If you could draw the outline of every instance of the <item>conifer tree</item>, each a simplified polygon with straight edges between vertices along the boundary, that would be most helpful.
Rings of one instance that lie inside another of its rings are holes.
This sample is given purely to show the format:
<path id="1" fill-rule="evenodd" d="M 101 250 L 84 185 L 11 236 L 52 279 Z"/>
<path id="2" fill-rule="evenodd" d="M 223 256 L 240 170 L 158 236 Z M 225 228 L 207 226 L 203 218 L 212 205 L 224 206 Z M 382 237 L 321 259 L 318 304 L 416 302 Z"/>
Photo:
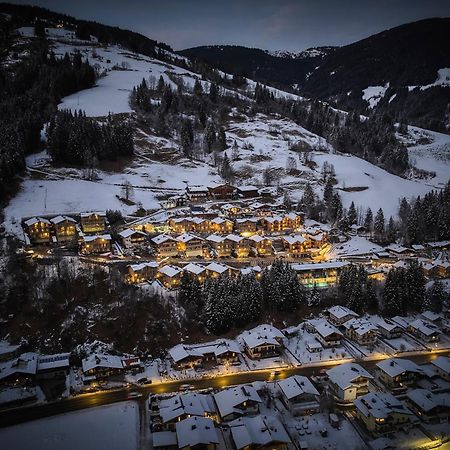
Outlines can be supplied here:
<path id="1" fill-rule="evenodd" d="M 347 218 L 349 225 L 350 226 L 357 223 L 357 213 L 354 202 L 352 201 L 347 214 Z"/>
<path id="2" fill-rule="evenodd" d="M 364 227 L 369 233 L 372 231 L 373 227 L 373 214 L 371 209 L 370 206 L 367 210 L 366 215 L 364 221 Z"/>

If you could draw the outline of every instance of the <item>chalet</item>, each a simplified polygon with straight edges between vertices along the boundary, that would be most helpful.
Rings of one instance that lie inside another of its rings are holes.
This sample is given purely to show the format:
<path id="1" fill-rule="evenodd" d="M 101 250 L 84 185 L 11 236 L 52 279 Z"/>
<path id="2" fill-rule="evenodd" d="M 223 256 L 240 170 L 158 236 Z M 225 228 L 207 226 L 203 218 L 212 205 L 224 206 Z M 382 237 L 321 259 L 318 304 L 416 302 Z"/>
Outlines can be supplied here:
<path id="1" fill-rule="evenodd" d="M 270 233 L 276 233 L 282 231 L 282 227 L 283 219 L 282 217 L 278 215 L 273 215 L 275 216 L 268 216 L 261 219 L 261 225 L 265 232 Z"/>
<path id="2" fill-rule="evenodd" d="M 304 376 L 296 375 L 277 382 L 277 387 L 282 401 L 290 412 L 294 415 L 300 415 L 311 414 L 319 412 L 319 398 L 320 394 L 308 378 Z"/>
<path id="3" fill-rule="evenodd" d="M 206 266 L 206 271 L 208 279 L 209 278 L 216 278 L 220 276 L 227 276 L 234 277 L 238 275 L 240 271 L 236 269 L 227 265 L 214 262 L 212 262 Z"/>
<path id="4" fill-rule="evenodd" d="M 207 417 L 203 417 L 193 416 L 176 423 L 176 433 L 179 450 L 191 450 L 198 449 L 215 450 L 219 444 L 219 437 L 213 420 Z"/>
<path id="5" fill-rule="evenodd" d="M 179 369 L 184 369 L 198 367 L 205 364 L 216 365 L 221 364 L 228 365 L 239 361 L 239 356 L 241 352 L 236 342 L 228 339 L 221 339 L 216 341 L 202 344 L 179 344 L 169 350 L 169 355 L 175 367 Z"/>
<path id="6" fill-rule="evenodd" d="M 341 343 L 342 338 L 342 334 L 337 328 L 330 324 L 325 320 L 321 321 L 315 325 L 315 330 L 317 339 L 325 348 L 339 346 Z"/>
<path id="7" fill-rule="evenodd" d="M 173 397 L 161 399 L 158 406 L 158 418 L 153 418 L 153 427 L 156 421 L 160 423 L 160 428 L 166 430 L 174 430 L 176 423 L 190 417 L 202 417 L 217 418 L 213 401 L 211 396 L 197 393 L 186 393 L 182 394 L 177 394 Z"/>
<path id="8" fill-rule="evenodd" d="M 196 232 L 197 233 L 208 233 L 210 230 L 210 222 L 208 219 L 199 217 L 191 217 L 190 220 L 192 225 L 191 226 L 192 231 Z"/>
<path id="9" fill-rule="evenodd" d="M 443 318 L 442 315 L 429 310 L 427 310 L 421 313 L 421 317 L 425 320 L 434 324 L 438 324 L 441 323 Z"/>
<path id="10" fill-rule="evenodd" d="M 233 249 L 234 245 L 231 241 L 227 240 L 223 236 L 212 234 L 206 237 L 206 241 L 215 252 L 215 253 L 218 258 L 223 257 L 227 257 L 231 256 Z"/>
<path id="11" fill-rule="evenodd" d="M 138 284 L 155 278 L 158 267 L 159 266 L 157 262 L 143 262 L 145 263 L 134 264 L 128 266 L 128 274 L 127 279 L 129 283 Z"/>
<path id="12" fill-rule="evenodd" d="M 418 379 L 424 375 L 423 369 L 421 368 L 414 362 L 406 359 L 396 358 L 391 358 L 380 361 L 376 365 L 375 372 L 378 380 L 382 382 L 387 387 L 390 389 L 402 389 L 415 383 Z"/>
<path id="13" fill-rule="evenodd" d="M 118 234 L 124 247 L 128 249 L 136 249 L 144 246 L 147 241 L 147 235 L 143 232 L 134 230 L 129 228 L 122 231 Z"/>
<path id="14" fill-rule="evenodd" d="M 122 374 L 124 370 L 121 357 L 107 354 L 94 353 L 82 360 L 82 368 L 85 384 L 95 380 L 104 379 L 110 376 Z"/>
<path id="15" fill-rule="evenodd" d="M 231 185 L 226 183 L 227 184 L 217 184 L 208 186 L 208 192 L 210 197 L 215 200 L 226 200 L 231 199 L 235 196 L 236 189 L 235 187 Z"/>
<path id="16" fill-rule="evenodd" d="M 68 353 L 60 353 L 62 354 L 47 355 L 43 355 L 38 357 L 36 376 L 39 379 L 65 379 L 69 372 L 70 366 L 69 360 L 70 354 Z"/>
<path id="17" fill-rule="evenodd" d="M 344 363 L 325 371 L 329 378 L 329 387 L 334 396 L 340 401 L 347 403 L 351 402 L 360 396 L 368 393 L 368 383 L 374 378 L 362 367 L 355 363 Z"/>
<path id="18" fill-rule="evenodd" d="M 240 270 L 241 275 L 247 275 L 251 274 L 254 276 L 258 279 L 260 279 L 262 276 L 262 269 L 260 266 L 256 265 L 257 266 L 250 266 L 242 268 Z"/>
<path id="19" fill-rule="evenodd" d="M 183 267 L 183 272 L 186 272 L 191 278 L 192 279 L 197 279 L 198 282 L 203 283 L 206 279 L 206 268 L 202 265 L 194 263 L 190 263 Z"/>
<path id="20" fill-rule="evenodd" d="M 388 339 L 392 339 L 397 338 L 401 336 L 403 332 L 403 329 L 397 324 L 388 319 L 383 319 L 377 322 L 377 324 L 378 330 L 380 335 L 384 338 Z"/>
<path id="21" fill-rule="evenodd" d="M 345 322 L 343 325 L 345 335 L 350 339 L 356 341 L 358 344 L 366 346 L 373 346 L 377 340 L 378 332 L 378 327 L 374 324 L 367 320 L 362 318 L 354 318 Z"/>
<path id="22" fill-rule="evenodd" d="M 167 224 L 171 231 L 177 233 L 183 233 L 188 232 L 193 230 L 193 222 L 192 222 L 190 217 L 173 217 L 168 220 Z"/>
<path id="23" fill-rule="evenodd" d="M 221 206 L 220 209 L 223 214 L 227 216 L 237 216 L 241 214 L 242 210 L 241 206 L 235 203 L 228 203 Z"/>
<path id="24" fill-rule="evenodd" d="M 245 350 L 249 357 L 253 359 L 258 359 L 277 356 L 282 352 L 283 342 L 284 335 L 276 328 L 267 324 L 262 324 L 250 330 L 246 331 L 241 335 Z"/>
<path id="25" fill-rule="evenodd" d="M 408 329 L 414 335 L 426 342 L 435 342 L 439 340 L 440 332 L 439 328 L 437 328 L 434 324 L 425 321 L 421 319 L 416 319 L 409 324 Z"/>
<path id="26" fill-rule="evenodd" d="M 328 241 L 328 237 L 327 233 L 321 232 L 323 233 L 313 234 L 306 234 L 306 237 L 310 248 L 317 249 L 319 249 L 323 247 Z"/>
<path id="27" fill-rule="evenodd" d="M 259 405 L 262 401 L 255 388 L 251 385 L 239 385 L 234 387 L 222 390 L 214 394 L 214 399 L 219 413 L 222 420 L 228 420 L 245 415 L 252 414 L 257 414 L 259 410 Z"/>
<path id="28" fill-rule="evenodd" d="M 296 214 L 292 212 L 287 214 L 283 215 L 281 226 L 282 230 L 286 231 L 291 230 L 293 231 L 298 229 L 301 227 L 302 223 L 301 217 Z"/>
<path id="29" fill-rule="evenodd" d="M 282 450 L 286 450 L 292 446 L 292 442 L 290 437 L 283 425 L 278 418 L 273 415 L 260 415 L 253 417 L 240 417 L 229 423 L 232 441 L 236 450 L 261 449 Z"/>
<path id="30" fill-rule="evenodd" d="M 434 393 L 425 389 L 416 389 L 408 392 L 406 395 L 406 401 L 411 410 L 422 420 L 428 423 L 432 422 L 436 423 L 449 422 L 450 416 L 450 393 L 447 392 L 443 393 Z"/>
<path id="31" fill-rule="evenodd" d="M 61 243 L 62 242 L 72 241 L 76 239 L 77 235 L 76 220 L 70 217 L 66 216 L 58 216 L 51 219 L 50 222 L 52 223 L 54 232 L 56 237 L 57 241 Z"/>
<path id="32" fill-rule="evenodd" d="M 255 217 L 246 217 L 248 218 L 244 218 L 236 219 L 235 224 L 235 232 L 245 236 L 246 235 L 248 236 L 253 234 L 257 232 L 259 219 Z"/>
<path id="33" fill-rule="evenodd" d="M 171 265 L 167 264 L 159 268 L 156 274 L 156 279 L 162 283 L 165 287 L 170 288 L 177 288 L 180 284 L 182 273 L 182 269 L 176 266 Z"/>
<path id="34" fill-rule="evenodd" d="M 0 366 L 0 383 L 28 384 L 35 378 L 37 369 L 38 356 L 34 353 L 22 353 L 20 356 L 13 360 L 8 361 Z"/>
<path id="35" fill-rule="evenodd" d="M 329 315 L 329 320 L 333 325 L 339 326 L 343 324 L 347 321 L 353 318 L 358 317 L 358 314 L 346 307 L 341 305 L 337 305 L 328 309 L 327 311 Z"/>
<path id="36" fill-rule="evenodd" d="M 24 228 L 29 238 L 31 244 L 36 244 L 49 243 L 51 239 L 51 223 L 48 219 L 38 217 L 34 217 L 29 219 L 24 222 Z"/>
<path id="37" fill-rule="evenodd" d="M 219 217 L 217 217 L 211 220 L 210 221 L 210 230 L 214 233 L 224 234 L 228 234 L 232 232 L 233 230 L 234 225 L 233 221 L 230 220 L 225 218 Z"/>
<path id="38" fill-rule="evenodd" d="M 240 186 L 236 187 L 238 196 L 242 198 L 252 198 L 257 197 L 259 196 L 259 192 L 257 186 L 247 185 L 245 186 Z"/>
<path id="39" fill-rule="evenodd" d="M 103 232 L 106 228 L 106 212 L 90 212 L 88 213 L 80 213 L 80 220 L 83 233 L 98 233 Z"/>
<path id="40" fill-rule="evenodd" d="M 177 247 L 179 254 L 183 256 L 188 258 L 190 257 L 203 256 L 203 247 L 204 239 L 194 235 L 188 233 L 184 233 L 176 238 L 177 243 Z"/>
<path id="41" fill-rule="evenodd" d="M 170 209 L 184 205 L 186 201 L 186 197 L 181 195 L 173 195 L 175 196 L 170 196 L 169 198 L 160 201 L 161 206 L 165 209 Z"/>
<path id="42" fill-rule="evenodd" d="M 208 198 L 209 193 L 209 189 L 205 186 L 187 186 L 186 189 L 186 195 L 189 201 L 193 203 L 200 203 L 205 202 Z"/>
<path id="43" fill-rule="evenodd" d="M 440 356 L 435 359 L 431 361 L 431 363 L 434 367 L 439 376 L 443 379 L 447 381 L 450 381 L 450 358 L 445 356 Z"/>
<path id="44" fill-rule="evenodd" d="M 252 209 L 250 210 L 254 211 L 258 216 L 267 216 L 272 214 L 272 209 L 276 206 L 269 203 L 263 203 L 256 201 L 258 202 L 255 202 L 248 206 Z"/>
<path id="45" fill-rule="evenodd" d="M 364 424 L 366 429 L 374 436 L 377 437 L 392 433 L 404 428 L 407 425 L 412 423 L 416 418 L 412 411 L 407 408 L 404 404 L 390 393 L 380 392 L 371 392 L 355 400 L 354 404 L 356 408 L 356 417 Z"/>
<path id="46" fill-rule="evenodd" d="M 307 241 L 303 236 L 299 235 L 287 235 L 281 237 L 282 242 L 285 249 L 291 257 L 300 257 L 308 255 L 307 248 Z"/>
<path id="47" fill-rule="evenodd" d="M 225 237 L 225 242 L 229 242 L 229 244 L 232 248 L 232 252 L 235 256 L 239 258 L 248 257 L 250 252 L 250 244 L 249 240 L 245 238 L 234 234 L 230 234 Z"/>
<path id="48" fill-rule="evenodd" d="M 291 264 L 291 268 L 296 272 L 300 282 L 307 288 L 311 288 L 315 286 L 319 288 L 323 288 L 335 285 L 337 282 L 339 274 L 343 267 L 347 266 L 350 263 L 346 261 L 335 261 L 333 262 L 300 264 Z"/>
<path id="49" fill-rule="evenodd" d="M 151 244 L 154 249 L 156 256 L 159 258 L 173 257 L 178 255 L 178 248 L 177 244 L 178 244 L 176 240 L 170 236 L 165 234 L 161 234 L 151 239 Z"/>
<path id="50" fill-rule="evenodd" d="M 249 238 L 249 242 L 251 247 L 255 248 L 255 253 L 259 256 L 269 256 L 273 254 L 274 250 L 272 244 L 272 239 L 268 237 L 262 236 L 255 234 Z"/>
<path id="51" fill-rule="evenodd" d="M 91 254 L 106 253 L 111 251 L 111 244 L 112 240 L 111 235 L 107 234 L 103 235 L 85 235 L 81 237 L 80 246 L 80 252 L 83 254 Z"/>
<path id="52" fill-rule="evenodd" d="M 435 260 L 433 262 L 436 269 L 436 276 L 442 278 L 446 278 L 450 277 L 450 262 L 445 260 Z"/>

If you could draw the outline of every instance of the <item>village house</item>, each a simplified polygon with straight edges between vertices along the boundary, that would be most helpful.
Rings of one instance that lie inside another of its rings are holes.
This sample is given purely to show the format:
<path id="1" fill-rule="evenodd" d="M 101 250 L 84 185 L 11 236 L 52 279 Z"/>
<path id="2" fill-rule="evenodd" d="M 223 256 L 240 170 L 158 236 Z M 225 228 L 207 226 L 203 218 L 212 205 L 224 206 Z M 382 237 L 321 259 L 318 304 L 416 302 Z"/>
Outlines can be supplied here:
<path id="1" fill-rule="evenodd" d="M 229 217 L 237 216 L 241 214 L 242 213 L 242 209 L 240 205 L 236 203 L 228 203 L 220 206 L 220 211 L 225 215 Z"/>
<path id="2" fill-rule="evenodd" d="M 277 387 L 282 401 L 289 411 L 294 415 L 300 415 L 313 414 L 319 411 L 319 393 L 312 383 L 306 376 L 295 375 L 277 382 Z"/>
<path id="3" fill-rule="evenodd" d="M 217 278 L 220 276 L 226 276 L 235 277 L 239 275 L 239 270 L 227 265 L 214 262 L 209 263 L 206 267 L 207 278 Z"/>
<path id="4" fill-rule="evenodd" d="M 358 317 L 358 314 L 346 307 L 341 305 L 337 305 L 328 309 L 327 311 L 329 315 L 329 320 L 333 325 L 339 326 L 343 324 L 349 320 L 353 318 Z"/>
<path id="5" fill-rule="evenodd" d="M 121 357 L 107 354 L 94 353 L 82 360 L 83 381 L 86 385 L 93 381 L 101 379 L 105 379 L 111 376 L 122 374 L 124 370 Z"/>
<path id="6" fill-rule="evenodd" d="M 411 410 L 423 421 L 429 423 L 445 423 L 449 422 L 450 416 L 450 393 L 448 392 L 434 393 L 425 389 L 416 389 L 406 393 L 406 401 Z"/>
<path id="7" fill-rule="evenodd" d="M 66 216 L 58 216 L 51 219 L 50 221 L 52 224 L 56 239 L 59 243 L 71 241 L 75 240 L 77 236 L 77 226 L 76 220 L 70 217 Z"/>
<path id="8" fill-rule="evenodd" d="M 226 240 L 224 236 L 216 235 L 217 234 L 212 234 L 206 237 L 206 241 L 214 251 L 217 258 L 226 257 L 230 257 L 232 253 L 234 245 L 230 240 Z"/>
<path id="9" fill-rule="evenodd" d="M 430 322 L 436 325 L 440 324 L 441 323 L 443 318 L 442 315 L 429 310 L 428 310 L 421 312 L 421 318 L 422 318 L 426 321 Z"/>
<path id="10" fill-rule="evenodd" d="M 277 233 L 281 231 L 282 231 L 282 227 L 283 219 L 282 217 L 278 215 L 273 215 L 275 216 L 267 216 L 261 219 L 260 223 L 264 231 L 268 233 Z"/>
<path id="11" fill-rule="evenodd" d="M 303 257 L 308 255 L 308 248 L 306 239 L 300 235 L 285 235 L 281 237 L 284 248 L 288 253 L 292 257 Z"/>
<path id="12" fill-rule="evenodd" d="M 228 200 L 233 198 L 236 192 L 236 188 L 230 184 L 224 183 L 226 184 L 216 184 L 208 186 L 208 192 L 210 197 L 215 200 Z"/>
<path id="13" fill-rule="evenodd" d="M 431 363 L 434 367 L 439 376 L 443 379 L 447 381 L 450 381 L 450 358 L 445 356 L 440 356 L 435 359 L 431 361 Z"/>
<path id="14" fill-rule="evenodd" d="M 120 239 L 123 245 L 127 249 L 135 249 L 142 248 L 147 241 L 147 237 L 146 233 L 128 228 L 118 233 Z"/>
<path id="15" fill-rule="evenodd" d="M 236 219 L 235 224 L 235 232 L 240 234 L 244 236 L 249 236 L 257 232 L 258 227 L 259 219 L 254 217 L 248 217 L 246 218 L 242 218 Z"/>
<path id="16" fill-rule="evenodd" d="M 245 350 L 248 356 L 253 359 L 258 359 L 277 356 L 282 352 L 283 342 L 284 335 L 276 328 L 267 324 L 263 324 L 244 332 L 241 335 Z"/>
<path id="17" fill-rule="evenodd" d="M 410 360 L 398 358 L 391 358 L 380 361 L 376 364 L 375 373 L 378 380 L 388 388 L 394 390 L 403 389 L 414 384 L 418 379 L 424 375 L 423 371 L 417 364 Z"/>
<path id="18" fill-rule="evenodd" d="M 326 371 L 329 378 L 329 386 L 330 390 L 337 399 L 342 402 L 347 403 L 351 402 L 360 396 L 367 394 L 369 381 L 373 379 L 373 378 L 364 368 L 357 364 L 352 362 L 341 364 Z"/>
<path id="19" fill-rule="evenodd" d="M 176 238 L 177 244 L 178 253 L 182 256 L 187 258 L 194 257 L 199 257 L 203 256 L 203 247 L 204 239 L 194 235 L 188 233 L 184 233 Z"/>
<path id="20" fill-rule="evenodd" d="M 24 353 L 13 360 L 9 360 L 0 367 L 0 383 L 19 385 L 29 385 L 35 379 L 37 368 L 38 356 L 34 353 Z"/>
<path id="21" fill-rule="evenodd" d="M 175 239 L 168 235 L 164 234 L 160 234 L 151 239 L 151 244 L 155 252 L 156 257 L 159 258 L 173 257 L 178 255 L 178 243 Z"/>
<path id="22" fill-rule="evenodd" d="M 380 335 L 384 338 L 388 339 L 392 339 L 397 338 L 401 336 L 403 332 L 403 329 L 397 324 L 388 319 L 383 319 L 377 322 L 377 324 L 378 330 Z"/>
<path id="23" fill-rule="evenodd" d="M 416 416 L 399 400 L 390 393 L 380 392 L 371 392 L 355 400 L 354 404 L 356 408 L 356 416 L 364 425 L 371 434 L 376 437 L 382 436 L 405 428 L 408 424 L 412 424 L 416 420 Z"/>
<path id="24" fill-rule="evenodd" d="M 189 201 L 193 203 L 201 203 L 205 202 L 208 198 L 209 192 L 208 188 L 205 186 L 187 186 L 186 189 L 186 195 Z"/>
<path id="25" fill-rule="evenodd" d="M 210 220 L 210 229 L 212 233 L 225 234 L 227 234 L 232 233 L 234 225 L 233 221 L 225 218 L 219 217 L 215 217 L 214 219 Z"/>
<path id="26" fill-rule="evenodd" d="M 65 379 L 69 372 L 70 366 L 69 358 L 71 353 L 59 353 L 61 354 L 46 355 L 42 355 L 38 357 L 36 374 L 36 379 Z"/>
<path id="27" fill-rule="evenodd" d="M 83 233 L 98 233 L 103 232 L 106 228 L 106 212 L 89 212 L 80 214 L 80 220 Z"/>
<path id="28" fill-rule="evenodd" d="M 233 234 L 230 234 L 225 237 L 225 242 L 229 242 L 229 244 L 232 248 L 232 255 L 233 255 L 239 258 L 244 258 L 249 256 L 250 250 L 250 244 L 249 240 L 241 236 Z"/>
<path id="29" fill-rule="evenodd" d="M 249 205 L 249 207 L 256 215 L 264 217 L 272 214 L 272 210 L 277 206 L 269 203 L 265 203 L 259 202 L 258 201 Z"/>
<path id="30" fill-rule="evenodd" d="M 29 239 L 31 244 L 36 244 L 49 243 L 51 239 L 51 225 L 50 221 L 44 218 L 34 217 L 29 219 L 24 222 L 24 228 L 27 235 Z"/>
<path id="31" fill-rule="evenodd" d="M 309 247 L 313 249 L 319 249 L 323 247 L 328 241 L 328 237 L 326 233 L 322 232 L 323 233 L 313 234 L 305 234 Z"/>
<path id="32" fill-rule="evenodd" d="M 127 280 L 129 283 L 138 284 L 155 278 L 157 270 L 160 265 L 156 262 L 146 262 L 137 264 L 129 265 L 128 268 L 128 273 Z"/>
<path id="33" fill-rule="evenodd" d="M 294 213 L 295 212 L 291 212 L 289 213 L 284 215 L 282 219 L 281 227 L 283 231 L 292 231 L 297 230 L 301 227 L 302 223 L 301 217 Z"/>
<path id="34" fill-rule="evenodd" d="M 160 282 L 167 288 L 173 289 L 178 288 L 180 283 L 183 270 L 179 267 L 167 264 L 159 268 L 156 274 L 156 279 Z"/>
<path id="35" fill-rule="evenodd" d="M 178 449 L 183 450 L 193 450 L 197 449 L 210 450 L 215 450 L 219 444 L 219 437 L 213 420 L 207 417 L 203 417 L 193 416 L 194 417 L 187 418 L 176 423 L 176 433 L 178 445 Z"/>
<path id="36" fill-rule="evenodd" d="M 257 414 L 259 410 L 259 405 L 262 401 L 255 388 L 251 385 L 239 385 L 234 387 L 222 390 L 214 394 L 214 399 L 220 416 L 224 421 L 233 419 L 245 415 Z"/>
<path id="37" fill-rule="evenodd" d="M 21 349 L 22 345 L 20 344 L 10 344 L 8 341 L 4 340 L 0 340 L 0 362 L 6 361 L 12 359 L 17 358 L 20 354 Z"/>
<path id="38" fill-rule="evenodd" d="M 255 234 L 249 238 L 250 246 L 254 248 L 255 252 L 258 256 L 269 256 L 273 255 L 274 250 L 272 244 L 272 239 L 268 237 L 262 236 Z"/>
<path id="39" fill-rule="evenodd" d="M 238 196 L 242 198 L 250 198 L 259 197 L 259 192 L 257 187 L 252 185 L 248 185 L 244 186 L 240 186 L 236 187 Z"/>
<path id="40" fill-rule="evenodd" d="M 198 217 L 191 217 L 190 220 L 192 224 L 192 231 L 196 232 L 197 233 L 209 233 L 211 228 L 210 221 L 209 219 Z"/>
<path id="41" fill-rule="evenodd" d="M 80 242 L 80 252 L 83 254 L 91 254 L 106 253 L 111 251 L 111 246 L 112 240 L 111 235 L 107 234 L 103 235 L 85 235 L 81 237 Z"/>
<path id="42" fill-rule="evenodd" d="M 292 445 L 292 441 L 283 425 L 278 418 L 272 415 L 260 415 L 253 417 L 241 417 L 236 419 L 229 423 L 229 427 L 231 432 L 231 437 L 235 450 L 261 449 L 280 450 L 287 450 Z"/>
<path id="43" fill-rule="evenodd" d="M 221 339 L 216 341 L 202 344 L 179 344 L 173 347 L 169 351 L 169 355 L 173 363 L 174 367 L 181 370 L 189 368 L 195 368 L 206 364 L 213 365 L 229 365 L 238 362 L 241 352 L 236 342 L 228 339 Z"/>
<path id="44" fill-rule="evenodd" d="M 170 230 L 171 231 L 175 233 L 183 233 L 188 232 L 193 230 L 194 225 L 190 217 L 171 217 L 167 222 L 167 224 Z"/>
<path id="45" fill-rule="evenodd" d="M 378 334 L 378 327 L 374 324 L 367 320 L 363 318 L 355 318 L 347 321 L 343 324 L 344 332 L 347 337 L 361 345 L 368 346 L 373 346 L 377 340 Z"/>
<path id="46" fill-rule="evenodd" d="M 325 320 L 323 320 L 316 324 L 315 327 L 316 338 L 322 346 L 326 348 L 340 346 L 342 338 L 342 334 L 337 328 L 330 324 Z"/>
<path id="47" fill-rule="evenodd" d="M 318 288 L 324 288 L 334 286 L 337 282 L 339 274 L 343 267 L 349 265 L 349 262 L 345 261 L 334 261 L 334 262 L 300 264 L 295 263 L 291 264 L 291 268 L 296 272 L 299 280 L 305 287 L 312 288 L 315 286 Z"/>
<path id="48" fill-rule="evenodd" d="M 187 273 L 191 279 L 196 279 L 199 283 L 203 283 L 206 279 L 206 268 L 202 265 L 194 263 L 190 263 L 188 264 L 182 268 L 183 272 Z"/>
<path id="49" fill-rule="evenodd" d="M 425 321 L 421 319 L 416 319 L 410 323 L 408 327 L 408 331 L 409 331 L 416 336 L 426 342 L 435 342 L 439 340 L 440 332 L 439 328 L 437 328 L 434 324 Z"/>
<path id="50" fill-rule="evenodd" d="M 152 427 L 153 431 L 160 430 L 175 430 L 176 423 L 190 417 L 208 417 L 212 419 L 217 419 L 217 413 L 216 413 L 213 400 L 211 396 L 202 394 L 190 393 L 178 394 L 170 398 L 160 399 L 158 406 L 158 417 L 154 417 Z"/>

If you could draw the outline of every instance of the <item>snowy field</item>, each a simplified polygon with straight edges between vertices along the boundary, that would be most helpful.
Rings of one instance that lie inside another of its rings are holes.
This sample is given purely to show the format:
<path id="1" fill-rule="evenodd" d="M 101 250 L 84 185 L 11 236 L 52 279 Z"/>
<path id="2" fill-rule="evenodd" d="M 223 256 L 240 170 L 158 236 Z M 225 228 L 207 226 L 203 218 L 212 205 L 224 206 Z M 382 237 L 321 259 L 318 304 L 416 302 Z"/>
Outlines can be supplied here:
<path id="1" fill-rule="evenodd" d="M 1 448 L 7 450 L 80 450 L 98 450 L 102 448 L 113 450 L 136 450 L 138 445 L 138 406 L 134 403 L 129 402 L 100 407 L 38 420 L 6 428 L 0 429 L 0 438 Z"/>

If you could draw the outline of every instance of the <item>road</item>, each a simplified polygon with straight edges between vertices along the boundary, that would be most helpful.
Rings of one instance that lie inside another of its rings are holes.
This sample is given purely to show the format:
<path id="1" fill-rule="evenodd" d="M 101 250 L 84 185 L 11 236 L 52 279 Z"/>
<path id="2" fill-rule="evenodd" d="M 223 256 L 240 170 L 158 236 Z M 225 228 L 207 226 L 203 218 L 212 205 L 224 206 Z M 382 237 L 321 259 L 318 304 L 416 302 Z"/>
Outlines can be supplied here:
<path id="1" fill-rule="evenodd" d="M 0 428 L 51 416 L 128 400 L 130 392 L 139 392 L 145 396 L 156 393 L 160 394 L 170 392 L 178 391 L 183 384 L 190 384 L 196 390 L 212 388 L 219 389 L 232 385 L 261 381 L 274 380 L 271 376 L 273 369 L 267 370 L 243 372 L 227 375 L 223 375 L 212 378 L 206 378 L 191 380 L 170 381 L 125 389 L 109 391 L 102 391 L 78 396 L 50 403 L 0 411 Z M 321 370 L 330 368 L 341 363 L 337 361 L 321 365 L 280 369 L 277 373 L 276 379 L 282 379 L 297 374 L 308 376 L 318 375 Z M 404 356 L 404 358 L 412 360 L 419 364 L 427 363 L 436 357 L 436 352 L 418 355 Z M 378 361 L 357 361 L 367 369 L 373 368 Z M 450 356 L 450 351 L 439 352 L 440 355 Z"/>

